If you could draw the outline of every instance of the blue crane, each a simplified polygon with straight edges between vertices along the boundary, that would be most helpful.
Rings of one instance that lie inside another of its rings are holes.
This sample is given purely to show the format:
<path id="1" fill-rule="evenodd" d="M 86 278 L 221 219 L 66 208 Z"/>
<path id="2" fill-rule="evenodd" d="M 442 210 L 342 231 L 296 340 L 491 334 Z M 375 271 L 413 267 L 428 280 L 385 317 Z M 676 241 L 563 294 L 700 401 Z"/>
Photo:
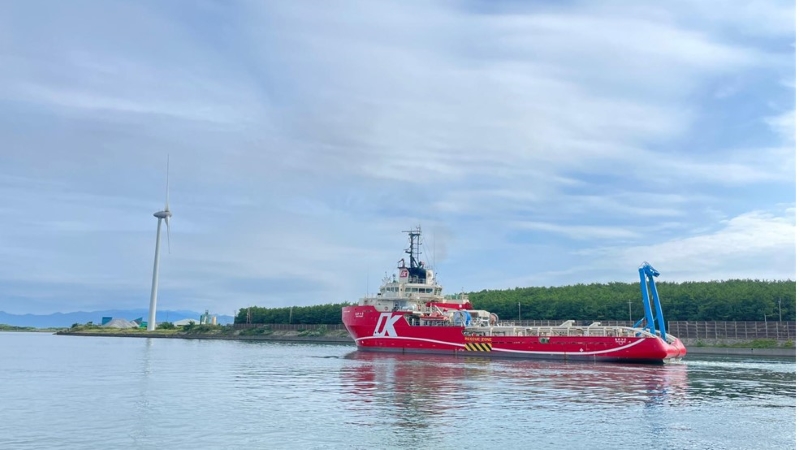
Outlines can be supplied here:
<path id="1" fill-rule="evenodd" d="M 646 261 L 639 267 L 640 285 L 644 304 L 645 317 L 637 322 L 633 327 L 639 327 L 644 320 L 644 325 L 652 334 L 656 334 L 656 326 L 658 329 L 658 334 L 662 340 L 666 341 L 667 331 L 667 325 L 664 319 L 661 305 L 655 283 L 655 278 L 661 274 Z M 655 320 L 653 314 L 654 310 L 656 315 Z"/>

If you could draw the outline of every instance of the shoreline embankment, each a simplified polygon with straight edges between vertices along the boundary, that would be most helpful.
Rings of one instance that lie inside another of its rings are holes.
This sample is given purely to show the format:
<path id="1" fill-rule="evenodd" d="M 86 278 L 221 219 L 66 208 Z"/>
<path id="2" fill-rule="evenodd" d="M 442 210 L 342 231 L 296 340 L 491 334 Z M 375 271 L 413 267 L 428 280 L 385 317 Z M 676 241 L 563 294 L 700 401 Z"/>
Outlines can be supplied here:
<path id="1" fill-rule="evenodd" d="M 355 345 L 353 339 L 348 336 L 303 336 L 288 334 L 256 335 L 234 335 L 189 333 L 191 334 L 170 334 L 148 333 L 134 332 L 136 333 L 115 332 L 111 333 L 95 332 L 67 331 L 53 333 L 57 335 L 75 336 L 118 337 L 144 338 L 173 339 L 227 340 L 246 341 L 301 342 L 325 343 L 330 344 L 351 344 Z"/>
<path id="2" fill-rule="evenodd" d="M 285 342 L 298 343 L 315 343 L 345 345 L 355 345 L 351 337 L 345 336 L 301 336 L 286 334 L 260 335 L 249 336 L 235 335 L 201 334 L 160 334 L 156 333 L 148 334 L 139 332 L 133 333 L 116 332 L 112 333 L 70 331 L 54 333 L 58 335 L 71 336 L 118 337 L 166 339 L 230 340 L 243 341 Z M 687 346 L 687 358 L 698 355 L 749 356 L 796 358 L 796 348 L 753 348 L 706 346 Z"/>

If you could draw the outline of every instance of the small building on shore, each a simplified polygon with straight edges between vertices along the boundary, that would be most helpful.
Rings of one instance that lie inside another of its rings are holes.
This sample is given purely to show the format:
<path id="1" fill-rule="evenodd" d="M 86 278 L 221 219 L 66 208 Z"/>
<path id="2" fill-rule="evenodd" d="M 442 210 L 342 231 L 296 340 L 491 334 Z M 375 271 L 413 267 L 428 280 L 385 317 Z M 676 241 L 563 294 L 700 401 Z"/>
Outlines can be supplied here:
<path id="1" fill-rule="evenodd" d="M 201 322 L 199 320 L 190 318 L 186 318 L 173 322 L 173 325 L 178 326 L 185 326 L 190 324 L 191 323 L 195 323 L 193 324 L 197 325 Z"/>

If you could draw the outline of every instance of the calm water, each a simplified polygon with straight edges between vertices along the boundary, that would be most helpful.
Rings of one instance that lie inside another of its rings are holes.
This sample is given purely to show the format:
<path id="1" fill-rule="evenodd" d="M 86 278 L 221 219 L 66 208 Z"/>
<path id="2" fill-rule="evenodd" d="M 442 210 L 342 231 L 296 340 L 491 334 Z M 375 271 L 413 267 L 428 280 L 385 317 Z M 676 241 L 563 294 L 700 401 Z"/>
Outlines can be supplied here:
<path id="1" fill-rule="evenodd" d="M 357 353 L 352 346 L 159 339 L 72 337 L 33 333 L 0 333 L 0 448 L 19 449 L 46 448 L 106 449 L 111 448 L 371 448 L 512 448 L 605 449 L 636 448 L 673 449 L 795 449 L 796 389 L 795 360 L 712 358 L 691 358 L 681 365 L 653 366 L 549 362 Z"/>

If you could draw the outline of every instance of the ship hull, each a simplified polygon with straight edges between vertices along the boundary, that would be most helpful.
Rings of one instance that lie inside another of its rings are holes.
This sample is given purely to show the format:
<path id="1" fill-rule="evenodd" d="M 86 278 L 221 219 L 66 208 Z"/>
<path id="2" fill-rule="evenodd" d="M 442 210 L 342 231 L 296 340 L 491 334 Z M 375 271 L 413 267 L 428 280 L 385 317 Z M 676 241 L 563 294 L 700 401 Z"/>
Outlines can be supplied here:
<path id="1" fill-rule="evenodd" d="M 342 315 L 343 323 L 361 351 L 450 354 L 461 356 L 472 356 L 514 358 L 659 363 L 678 361 L 687 353 L 684 346 L 677 338 L 670 344 L 657 337 L 571 336 L 552 336 L 546 337 L 490 334 L 478 336 L 465 336 L 465 328 L 461 326 L 412 326 L 404 318 L 404 312 L 381 312 L 370 306 L 353 306 L 343 308 Z"/>

